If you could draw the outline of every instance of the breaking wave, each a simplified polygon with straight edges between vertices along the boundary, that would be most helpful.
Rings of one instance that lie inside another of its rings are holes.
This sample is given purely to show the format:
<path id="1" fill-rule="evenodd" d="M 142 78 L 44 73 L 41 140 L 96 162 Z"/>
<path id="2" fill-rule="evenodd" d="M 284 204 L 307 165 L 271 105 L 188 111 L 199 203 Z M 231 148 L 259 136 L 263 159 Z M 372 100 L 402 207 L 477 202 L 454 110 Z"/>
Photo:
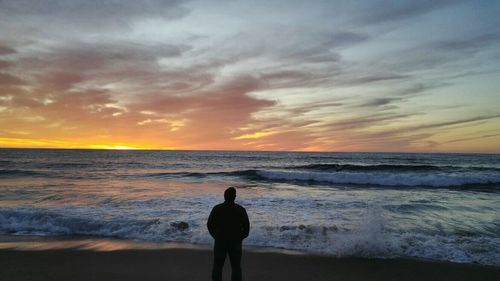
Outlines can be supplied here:
<path id="1" fill-rule="evenodd" d="M 483 187 L 489 185 L 496 186 L 500 184 L 500 173 L 427 173 L 407 171 L 403 172 L 392 172 L 383 170 L 337 171 L 325 171 L 262 169 L 255 170 L 244 170 L 224 172 L 198 173 L 187 172 L 161 173 L 146 174 L 141 176 L 156 178 L 193 178 L 216 177 L 240 177 L 251 180 L 259 181 L 303 182 L 329 184 L 366 185 L 384 186 L 395 187 L 399 186 L 406 187 L 458 187 L 472 185 L 480 185 Z"/>
<path id="2" fill-rule="evenodd" d="M 39 177 L 50 176 L 50 174 L 44 173 L 38 171 L 30 170 L 10 169 L 0 169 L 0 178 L 20 177 Z"/>
<path id="3" fill-rule="evenodd" d="M 362 171 L 365 172 L 369 171 L 400 172 L 447 172 L 470 171 L 500 172 L 500 168 L 490 167 L 468 167 L 444 165 L 418 165 L 404 164 L 394 165 L 388 164 L 366 165 L 344 164 L 309 164 L 311 165 L 291 166 L 286 169 L 298 169 L 322 171 L 341 171 L 358 172 Z"/>
<path id="4" fill-rule="evenodd" d="M 457 172 L 457 168 L 422 165 L 374 165 L 370 166 L 354 165 L 333 165 L 319 164 L 317 165 L 300 166 L 277 169 L 255 169 L 228 171 L 194 172 L 184 171 L 160 172 L 150 172 L 131 174 L 121 174 L 114 171 L 107 175 L 105 170 L 99 173 L 94 171 L 86 173 L 79 171 L 71 172 L 27 170 L 0 170 L 0 178 L 36 177 L 81 179 L 86 178 L 110 178 L 114 177 L 129 178 L 170 179 L 174 178 L 181 179 L 222 178 L 230 177 L 256 181 L 276 181 L 283 182 L 358 185 L 366 185 L 396 187 L 459 187 L 477 185 L 484 187 L 500 187 L 500 172 L 493 168 L 476 167 Z"/>
<path id="5" fill-rule="evenodd" d="M 367 213 L 366 218 L 362 223 L 349 229 L 337 226 L 333 224 L 315 225 L 292 224 L 280 225 L 258 222 L 253 225 L 250 237 L 244 242 L 248 245 L 272 247 L 331 255 L 341 257 L 367 257 L 386 258 L 409 257 L 446 261 L 484 264 L 489 265 L 500 265 L 500 238 L 488 236 L 460 236 L 435 233 L 428 234 L 422 233 L 389 231 L 385 226 L 386 222 L 376 207 Z M 211 240 L 206 231 L 204 220 L 183 221 L 152 218 L 146 219 L 106 219 L 102 216 L 88 215 L 95 213 L 94 209 L 82 210 L 77 214 L 64 209 L 16 208 L 0 210 L 0 233 L 21 235 L 25 234 L 36 235 L 86 235 L 160 242 L 183 242 L 199 244 L 210 244 Z"/>
<path id="6" fill-rule="evenodd" d="M 419 186 L 442 187 L 454 187 L 477 184 L 484 185 L 500 183 L 500 175 L 484 175 L 476 174 L 472 175 L 462 174 L 417 173 L 413 172 L 400 173 L 380 172 L 322 172 L 300 171 L 266 170 L 256 171 L 257 175 L 265 179 L 273 180 L 294 181 L 305 181 L 338 184 L 373 185 L 382 186 L 407 186 L 414 187 Z"/>

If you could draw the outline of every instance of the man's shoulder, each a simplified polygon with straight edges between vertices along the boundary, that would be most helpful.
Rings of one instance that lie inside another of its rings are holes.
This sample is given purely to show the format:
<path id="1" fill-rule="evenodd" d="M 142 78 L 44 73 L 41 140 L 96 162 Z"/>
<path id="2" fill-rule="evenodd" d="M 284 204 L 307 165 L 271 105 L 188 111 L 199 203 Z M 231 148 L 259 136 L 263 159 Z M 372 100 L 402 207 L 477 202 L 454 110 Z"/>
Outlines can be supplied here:
<path id="1" fill-rule="evenodd" d="M 219 209 L 224 207 L 224 203 L 222 203 L 215 205 L 213 208 L 213 210 Z"/>
<path id="2" fill-rule="evenodd" d="M 236 209 L 244 211 L 245 209 L 244 207 L 236 203 L 229 204 L 225 203 L 221 203 L 216 205 L 213 207 L 213 210 L 215 210 L 229 208 L 236 208 Z"/>
<path id="3" fill-rule="evenodd" d="M 236 208 L 242 211 L 246 211 L 246 209 L 242 206 L 236 203 L 234 204 Z"/>

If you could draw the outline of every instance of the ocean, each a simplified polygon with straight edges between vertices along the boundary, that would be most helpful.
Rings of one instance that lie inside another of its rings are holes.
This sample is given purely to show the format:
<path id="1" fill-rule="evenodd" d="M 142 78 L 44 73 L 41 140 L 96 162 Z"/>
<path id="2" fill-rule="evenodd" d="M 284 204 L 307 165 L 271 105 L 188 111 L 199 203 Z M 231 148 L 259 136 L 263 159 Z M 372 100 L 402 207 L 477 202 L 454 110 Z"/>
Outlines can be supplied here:
<path id="1" fill-rule="evenodd" d="M 15 237 L 36 237 L 56 239 L 81 236 L 139 242 L 169 242 L 208 245 L 213 243 L 205 226 L 211 207 L 223 201 L 223 191 L 230 186 L 238 188 L 236 202 L 246 207 L 251 223 L 250 235 L 244 242 L 245 246 L 267 247 L 342 257 L 413 258 L 500 266 L 500 155 L 472 154 L 356 153 L 254 152 L 204 151 L 75 150 L 29 149 L 0 149 L 0 236 L 4 239 Z"/>

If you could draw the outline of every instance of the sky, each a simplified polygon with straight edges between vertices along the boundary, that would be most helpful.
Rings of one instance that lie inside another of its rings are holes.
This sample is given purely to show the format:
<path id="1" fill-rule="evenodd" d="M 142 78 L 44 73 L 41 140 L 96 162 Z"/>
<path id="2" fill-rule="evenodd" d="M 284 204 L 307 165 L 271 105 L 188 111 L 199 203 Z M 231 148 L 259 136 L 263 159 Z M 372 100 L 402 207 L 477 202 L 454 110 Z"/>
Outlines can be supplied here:
<path id="1" fill-rule="evenodd" d="M 0 0 L 0 147 L 143 149 L 341 151 L 430 152 L 475 152 L 500 153 L 500 2 L 483 0 L 461 1 L 446 0 L 354 1 L 294 1 L 251 1 L 115 0 L 105 1 L 71 0 Z"/>

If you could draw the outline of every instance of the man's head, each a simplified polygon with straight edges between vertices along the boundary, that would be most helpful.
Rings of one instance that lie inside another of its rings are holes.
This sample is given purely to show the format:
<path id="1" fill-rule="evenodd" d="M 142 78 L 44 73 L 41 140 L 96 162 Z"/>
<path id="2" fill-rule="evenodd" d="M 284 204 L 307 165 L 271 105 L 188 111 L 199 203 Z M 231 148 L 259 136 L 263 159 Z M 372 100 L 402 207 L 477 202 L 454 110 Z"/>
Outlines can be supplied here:
<path id="1" fill-rule="evenodd" d="M 229 188 L 225 190 L 224 194 L 224 198 L 226 202 L 234 202 L 236 195 L 236 189 L 233 187 L 229 187 Z"/>

